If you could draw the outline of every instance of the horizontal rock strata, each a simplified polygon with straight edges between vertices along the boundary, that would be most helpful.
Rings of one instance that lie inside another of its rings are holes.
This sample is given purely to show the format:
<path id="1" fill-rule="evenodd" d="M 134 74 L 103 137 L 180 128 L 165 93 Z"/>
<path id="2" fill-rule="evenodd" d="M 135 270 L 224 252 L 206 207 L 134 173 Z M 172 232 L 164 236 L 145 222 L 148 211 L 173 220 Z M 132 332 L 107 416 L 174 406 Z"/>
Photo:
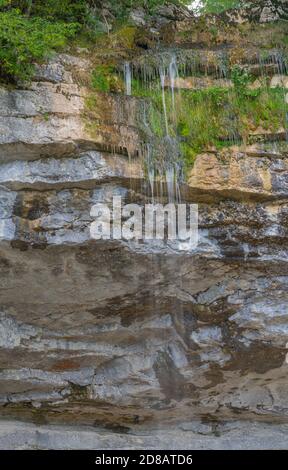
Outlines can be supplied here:
<path id="1" fill-rule="evenodd" d="M 182 202 L 199 203 L 199 244 L 195 250 L 182 251 L 176 242 L 111 240 L 94 241 L 90 237 L 91 208 L 95 203 L 104 202 L 111 206 L 113 196 L 122 196 L 125 202 L 151 203 L 151 188 L 146 180 L 141 147 L 149 132 L 140 125 L 145 100 L 117 95 L 91 95 L 76 75 L 83 77 L 91 65 L 88 60 L 61 54 L 45 66 L 38 67 L 33 83 L 14 90 L 1 89 L 0 96 L 0 403 L 1 418 L 0 447 L 21 448 L 143 448 L 147 447 L 164 448 L 230 448 L 232 439 L 234 448 L 287 447 L 288 399 L 287 395 L 288 289 L 287 250 L 288 192 L 286 129 L 274 133 L 261 129 L 254 131 L 261 141 L 251 145 L 235 146 L 221 151 L 211 148 L 199 155 L 181 188 Z M 272 70 L 272 85 L 276 87 L 283 75 Z M 57 425 L 71 425 L 64 434 Z M 12 420 L 23 420 L 33 424 L 23 424 Z"/>

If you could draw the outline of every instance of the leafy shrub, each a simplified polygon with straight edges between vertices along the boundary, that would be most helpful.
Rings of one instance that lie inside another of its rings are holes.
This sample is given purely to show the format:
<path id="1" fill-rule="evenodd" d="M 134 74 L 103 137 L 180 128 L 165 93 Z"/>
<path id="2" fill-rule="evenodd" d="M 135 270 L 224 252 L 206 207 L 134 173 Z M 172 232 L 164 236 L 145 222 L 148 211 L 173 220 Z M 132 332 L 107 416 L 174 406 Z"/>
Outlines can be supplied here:
<path id="1" fill-rule="evenodd" d="M 3 10 L 16 9 L 24 15 L 28 17 L 38 16 L 50 21 L 54 20 L 55 21 L 76 22 L 84 24 L 89 13 L 89 1 L 83 0 L 30 0 L 0 0 L 0 8 Z"/>
<path id="2" fill-rule="evenodd" d="M 75 35 L 77 31 L 89 41 L 94 40 L 99 31 L 103 32 L 103 21 L 106 21 L 105 8 L 108 15 L 108 21 L 119 20 L 127 17 L 131 9 L 140 6 L 144 7 L 147 13 L 151 12 L 156 6 L 164 4 L 165 0 L 121 0 L 108 0 L 103 10 L 103 2 L 98 0 L 0 0 L 0 79 L 6 81 L 15 81 L 29 78 L 33 70 L 33 62 L 42 60 L 52 52 L 64 46 L 69 38 Z M 116 31 L 112 38 L 116 45 L 122 45 L 128 48 L 134 44 L 135 29 L 127 24 L 120 30 Z M 108 88 L 102 79 L 102 84 L 98 83 L 101 88 Z M 177 3 L 185 3 L 185 0 L 171 0 Z"/>
<path id="3" fill-rule="evenodd" d="M 231 74 L 231 78 L 234 85 L 234 87 L 237 93 L 242 94 L 246 94 L 248 87 L 249 83 L 253 80 L 252 79 L 247 69 L 243 68 L 238 65 L 235 65 L 232 69 Z"/>
<path id="4" fill-rule="evenodd" d="M 102 66 L 101 67 L 97 67 L 92 73 L 92 85 L 97 91 L 104 92 L 109 92 L 110 88 L 109 75 L 111 71 L 110 67 Z"/>
<path id="5" fill-rule="evenodd" d="M 68 38 L 76 34 L 78 27 L 77 23 L 51 22 L 38 17 L 30 18 L 22 15 L 18 9 L 13 9 L 8 11 L 0 12 L 0 75 L 2 78 L 14 81 L 20 79 L 27 79 L 33 71 L 33 62 L 42 60 L 50 54 L 54 50 L 63 47 L 66 43 Z"/>
<path id="6" fill-rule="evenodd" d="M 91 84 L 94 89 L 99 92 L 119 92 L 123 91 L 123 82 L 116 73 L 113 66 L 105 65 L 99 65 L 93 70 Z"/>
<path id="7" fill-rule="evenodd" d="M 168 0 L 122 0 L 120 3 L 119 0 L 110 0 L 109 3 L 112 10 L 114 14 L 118 17 L 125 17 L 129 12 L 133 8 L 141 7 L 145 9 L 148 14 L 153 13 L 158 6 L 163 6 Z M 192 2 L 189 0 L 169 0 L 169 3 L 173 3 L 177 5 L 188 5 Z"/>
<path id="8" fill-rule="evenodd" d="M 175 100 L 176 112 L 173 111 L 173 106 L 170 89 L 165 92 L 169 130 L 169 134 L 179 140 L 184 160 L 188 168 L 193 164 L 196 155 L 211 147 L 219 149 L 247 140 L 250 134 L 259 127 L 275 132 L 285 127 L 288 107 L 284 99 L 285 92 L 281 87 L 273 89 L 265 86 L 252 90 L 250 86 L 250 77 L 246 71 L 243 75 L 238 69 L 233 73 L 234 88 L 213 87 L 195 90 L 183 90 L 179 93 L 175 92 Z M 161 139 L 166 136 L 165 122 L 163 114 L 162 92 L 152 84 L 150 88 L 140 87 L 140 83 L 134 80 L 133 85 L 133 92 L 150 100 L 149 124 L 154 135 Z"/>
<path id="9" fill-rule="evenodd" d="M 202 5 L 203 3 L 203 11 L 206 13 L 220 13 L 228 9 L 237 8 L 241 7 L 243 3 L 243 1 L 239 0 L 203 0 Z"/>

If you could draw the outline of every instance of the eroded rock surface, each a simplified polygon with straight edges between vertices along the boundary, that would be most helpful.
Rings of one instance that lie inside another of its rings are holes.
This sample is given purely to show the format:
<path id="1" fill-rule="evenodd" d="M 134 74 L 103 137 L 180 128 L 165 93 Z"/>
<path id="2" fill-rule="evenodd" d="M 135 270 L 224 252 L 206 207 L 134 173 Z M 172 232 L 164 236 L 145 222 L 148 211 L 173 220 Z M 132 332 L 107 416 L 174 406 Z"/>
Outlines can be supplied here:
<path id="1" fill-rule="evenodd" d="M 35 425 L 6 421 L 1 423 L 0 438 L 0 447 L 8 449 L 42 449 L 54 449 L 58 450 L 65 449 L 71 450 L 76 449 L 99 449 L 104 450 L 113 448 L 114 450 L 133 449 L 151 449 L 176 450 L 180 449 L 195 450 L 228 450 L 264 449 L 287 449 L 287 425 L 278 426 L 249 423 L 249 427 L 244 423 L 226 423 L 222 425 L 211 425 L 203 424 L 199 421 L 176 430 L 145 430 L 140 434 L 126 433 L 122 431 L 116 432 L 89 427 L 51 426 L 44 425 L 40 427 Z"/>
<path id="2" fill-rule="evenodd" d="M 186 183 L 181 189 L 183 201 L 199 203 L 199 244 L 196 250 L 180 251 L 178 244 L 161 242 L 93 241 L 90 236 L 91 208 L 97 202 L 112 203 L 113 196 L 121 195 L 125 202 L 151 202 L 149 185 L 145 179 L 141 151 L 143 128 L 139 124 L 144 100 L 116 95 L 101 96 L 87 108 L 87 88 L 74 77 L 86 73 L 90 66 L 87 60 L 64 55 L 39 69 L 31 85 L 14 90 L 2 89 L 0 96 L 0 274 L 1 278 L 0 331 L 0 400 L 2 417 L 44 424 L 87 425 L 97 427 L 97 444 L 94 431 L 69 428 L 65 445 L 60 439 L 58 428 L 44 427 L 40 438 L 33 425 L 5 422 L 0 440 L 0 446 L 52 448 L 71 447 L 103 447 L 108 439 L 111 447 L 155 447 L 178 446 L 191 448 L 228 448 L 232 439 L 237 447 L 255 448 L 267 445 L 277 448 L 287 445 L 284 440 L 288 417 L 286 346 L 288 341 L 287 273 L 287 151 L 284 128 L 274 135 L 258 128 L 257 137 L 265 135 L 262 142 L 218 152 L 213 148 L 198 157 Z M 243 442 L 243 426 L 238 420 L 254 421 L 255 431 Z M 158 433 L 158 440 L 151 439 L 157 426 L 165 430 Z M 169 437 L 165 428 L 172 426 L 178 431 Z M 271 428 L 262 422 L 274 423 Z M 270 442 L 270 428 L 274 437 Z"/>

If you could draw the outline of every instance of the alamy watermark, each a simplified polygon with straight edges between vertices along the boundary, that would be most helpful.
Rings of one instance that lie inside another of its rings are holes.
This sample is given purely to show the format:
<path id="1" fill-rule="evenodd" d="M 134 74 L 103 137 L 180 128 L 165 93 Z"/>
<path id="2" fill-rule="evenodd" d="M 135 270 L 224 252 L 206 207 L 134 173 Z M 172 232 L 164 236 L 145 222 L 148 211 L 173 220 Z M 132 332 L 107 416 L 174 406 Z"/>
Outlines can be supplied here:
<path id="1" fill-rule="evenodd" d="M 107 204 L 97 203 L 91 208 L 90 215 L 95 219 L 90 226 L 90 237 L 97 240 L 104 240 L 111 239 L 118 240 L 122 239 L 127 240 L 164 240 L 186 242 L 187 249 L 196 248 L 198 241 L 198 204 L 177 204 L 169 203 L 165 205 L 159 204 L 147 204 L 143 206 L 136 204 L 129 204 L 123 205 L 121 196 L 113 196 L 112 210 Z"/>

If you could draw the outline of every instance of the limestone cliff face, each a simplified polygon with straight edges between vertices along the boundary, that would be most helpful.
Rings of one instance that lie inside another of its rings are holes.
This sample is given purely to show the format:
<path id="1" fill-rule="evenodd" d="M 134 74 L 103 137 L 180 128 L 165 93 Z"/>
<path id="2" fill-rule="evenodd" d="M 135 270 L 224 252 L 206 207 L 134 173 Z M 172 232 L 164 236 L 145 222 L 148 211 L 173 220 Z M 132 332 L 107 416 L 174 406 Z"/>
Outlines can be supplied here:
<path id="1" fill-rule="evenodd" d="M 78 78 L 92 68 L 87 58 L 62 54 L 38 70 L 32 83 L 13 90 L 2 88 L 0 95 L 0 271 L 1 281 L 0 328 L 0 397 L 2 418 L 24 420 L 41 426 L 45 424 L 85 425 L 97 427 L 97 441 L 87 443 L 93 432 L 86 430 L 85 447 L 102 446 L 108 436 L 114 446 L 167 447 L 167 426 L 171 432 L 169 444 L 177 447 L 202 446 L 198 435 L 209 435 L 211 444 L 225 447 L 225 433 L 243 432 L 242 420 L 253 420 L 255 430 L 246 446 L 261 446 L 261 436 L 270 436 L 272 422 L 275 432 L 269 443 L 276 448 L 283 444 L 288 417 L 286 346 L 288 339 L 287 283 L 288 157 L 285 129 L 274 132 L 254 130 L 255 142 L 222 150 L 210 149 L 198 156 L 181 189 L 182 201 L 199 203 L 199 244 L 196 250 L 181 252 L 173 245 L 160 242 L 92 241 L 90 236 L 91 206 L 97 202 L 111 203 L 113 195 L 122 195 L 125 201 L 142 203 L 150 200 L 149 185 L 145 179 L 142 153 L 144 100 L 122 95 L 99 95 L 92 109 L 87 109 L 88 90 Z M 34 425 L 7 425 L 6 434 L 14 446 L 35 446 Z M 47 430 L 47 441 L 36 443 L 40 447 L 74 446 L 55 438 L 54 431 Z M 157 427 L 164 430 L 155 441 L 151 437 Z M 146 433 L 142 441 L 134 441 L 138 433 Z M 69 428 L 82 443 L 77 428 Z M 271 79 L 280 80 L 272 70 Z M 0 435 L 4 447 L 8 439 Z"/>

